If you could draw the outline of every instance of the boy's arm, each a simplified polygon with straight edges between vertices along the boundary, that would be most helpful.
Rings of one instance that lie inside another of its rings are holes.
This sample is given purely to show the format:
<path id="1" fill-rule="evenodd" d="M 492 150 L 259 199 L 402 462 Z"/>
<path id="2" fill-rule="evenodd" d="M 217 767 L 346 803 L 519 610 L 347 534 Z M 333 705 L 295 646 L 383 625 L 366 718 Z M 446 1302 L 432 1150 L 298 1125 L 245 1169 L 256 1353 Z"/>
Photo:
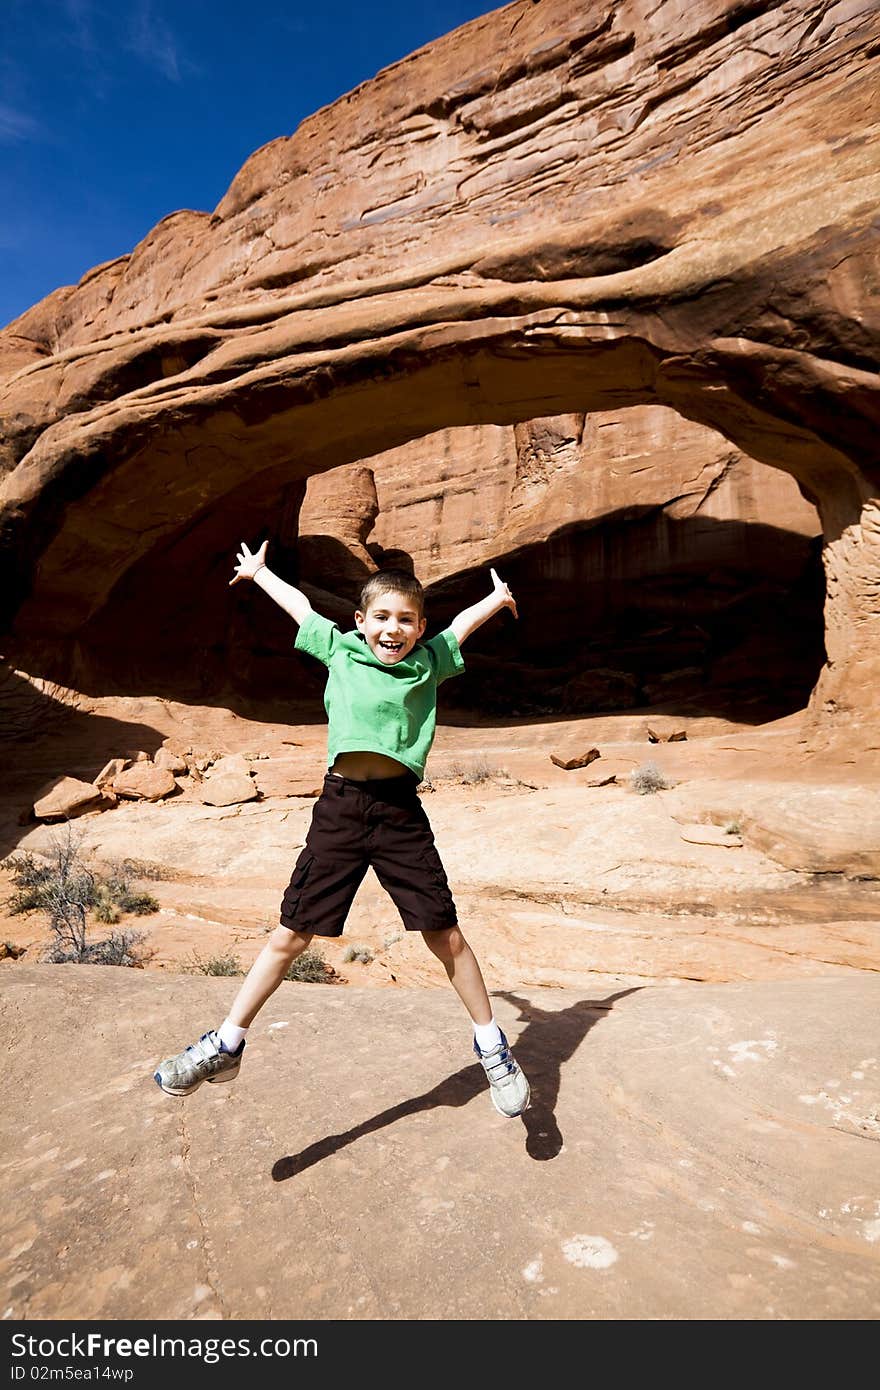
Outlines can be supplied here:
<path id="1" fill-rule="evenodd" d="M 236 571 L 230 585 L 245 579 L 251 579 L 300 625 L 313 610 L 310 602 L 302 592 L 270 571 L 266 565 L 265 558 L 268 541 L 264 541 L 253 555 L 243 541 L 237 557 Z"/>
<path id="2" fill-rule="evenodd" d="M 494 569 L 490 569 L 493 585 L 493 592 L 486 598 L 459 613 L 448 626 L 460 644 L 475 630 L 504 607 L 509 607 L 515 618 L 518 617 L 516 604 L 507 585 L 501 581 Z"/>

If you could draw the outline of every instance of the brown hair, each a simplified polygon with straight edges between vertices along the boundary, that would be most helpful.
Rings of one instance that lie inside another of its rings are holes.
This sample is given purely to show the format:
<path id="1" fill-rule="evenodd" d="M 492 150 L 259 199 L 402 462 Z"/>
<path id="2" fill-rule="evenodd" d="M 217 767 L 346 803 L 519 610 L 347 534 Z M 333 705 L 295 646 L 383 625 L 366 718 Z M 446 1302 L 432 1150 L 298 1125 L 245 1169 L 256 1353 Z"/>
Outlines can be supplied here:
<path id="1" fill-rule="evenodd" d="M 424 616 L 424 589 L 415 576 L 405 570 L 394 568 L 382 569 L 371 575 L 362 588 L 359 600 L 359 611 L 366 613 L 371 605 L 383 594 L 391 592 L 398 593 L 412 601 L 420 616 Z"/>

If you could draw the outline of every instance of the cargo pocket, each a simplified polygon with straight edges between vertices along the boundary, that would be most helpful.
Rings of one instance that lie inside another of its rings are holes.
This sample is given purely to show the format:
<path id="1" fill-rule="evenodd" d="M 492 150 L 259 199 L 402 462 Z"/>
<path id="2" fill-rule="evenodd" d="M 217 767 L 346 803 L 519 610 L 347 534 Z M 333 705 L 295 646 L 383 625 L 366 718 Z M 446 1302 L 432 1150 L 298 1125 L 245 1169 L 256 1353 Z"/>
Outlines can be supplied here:
<path id="1" fill-rule="evenodd" d="M 457 911 L 444 867 L 436 849 L 433 845 L 425 854 L 423 862 L 425 871 L 433 888 L 433 895 L 436 906 L 436 913 L 440 923 L 443 927 L 457 924 Z"/>
<path id="2" fill-rule="evenodd" d="M 298 929 L 296 923 L 302 894 L 315 861 L 315 856 L 307 846 L 301 853 L 294 867 L 290 882 L 283 895 L 280 912 L 281 924 L 293 929 Z"/>

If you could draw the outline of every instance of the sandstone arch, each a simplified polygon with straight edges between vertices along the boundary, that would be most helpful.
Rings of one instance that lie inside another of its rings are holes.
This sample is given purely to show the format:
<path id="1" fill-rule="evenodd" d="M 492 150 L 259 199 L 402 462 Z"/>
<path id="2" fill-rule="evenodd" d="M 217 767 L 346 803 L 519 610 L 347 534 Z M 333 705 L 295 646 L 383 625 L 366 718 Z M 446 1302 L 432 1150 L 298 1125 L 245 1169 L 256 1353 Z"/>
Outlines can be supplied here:
<path id="1" fill-rule="evenodd" d="M 658 403 L 718 430 L 753 457 L 789 472 L 820 511 L 825 537 L 827 663 L 811 700 L 814 740 L 871 733 L 880 663 L 880 532 L 876 332 L 869 293 L 876 262 L 876 81 L 869 64 L 880 40 L 875 4 L 702 0 L 686 7 L 632 0 L 613 6 L 547 0 L 509 5 L 403 61 L 249 159 L 214 214 L 178 213 L 164 220 L 135 251 L 50 297 L 0 334 L 6 477 L 1 494 L 8 608 L 17 611 L 11 648 L 69 645 L 139 558 L 226 500 L 356 459 L 441 427 Z"/>

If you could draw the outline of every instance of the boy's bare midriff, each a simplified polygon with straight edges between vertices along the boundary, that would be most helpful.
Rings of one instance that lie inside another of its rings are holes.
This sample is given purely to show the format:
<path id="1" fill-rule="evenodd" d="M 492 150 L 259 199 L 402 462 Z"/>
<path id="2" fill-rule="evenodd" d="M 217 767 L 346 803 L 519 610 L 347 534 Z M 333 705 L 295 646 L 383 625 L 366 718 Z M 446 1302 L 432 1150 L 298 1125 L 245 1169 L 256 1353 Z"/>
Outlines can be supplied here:
<path id="1" fill-rule="evenodd" d="M 367 751 L 352 751 L 338 754 L 331 769 L 332 773 L 357 781 L 364 781 L 393 778 L 398 776 L 411 775 L 409 769 L 399 762 L 386 755 Z"/>

